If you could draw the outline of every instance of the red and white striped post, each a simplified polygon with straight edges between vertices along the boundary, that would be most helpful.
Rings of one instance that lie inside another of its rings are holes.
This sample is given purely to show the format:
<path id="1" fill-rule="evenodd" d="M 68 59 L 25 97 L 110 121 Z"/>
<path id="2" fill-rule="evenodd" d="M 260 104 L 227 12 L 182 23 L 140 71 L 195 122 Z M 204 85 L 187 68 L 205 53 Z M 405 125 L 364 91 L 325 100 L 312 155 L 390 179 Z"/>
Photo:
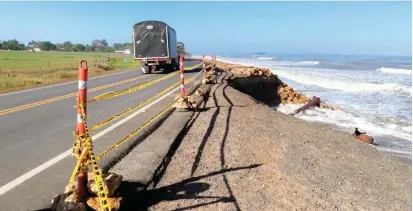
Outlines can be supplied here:
<path id="1" fill-rule="evenodd" d="M 78 89 L 77 110 L 77 131 L 79 135 L 85 135 L 86 131 L 84 123 L 82 117 L 82 110 L 81 105 L 83 104 L 85 112 L 85 116 L 86 114 L 86 108 L 87 94 L 87 90 L 88 70 L 87 61 L 83 60 L 82 60 L 79 65 L 78 76 Z M 82 63 L 85 63 L 85 67 L 83 67 Z"/>
<path id="2" fill-rule="evenodd" d="M 206 57 L 202 56 L 203 70 L 204 76 L 204 80 L 206 77 L 206 69 L 205 58 Z"/>
<path id="3" fill-rule="evenodd" d="M 88 69 L 87 62 L 86 60 L 82 60 L 79 65 L 78 76 L 78 87 L 77 110 L 77 134 L 80 136 L 86 135 L 86 130 L 85 125 L 82 118 L 82 109 L 81 104 L 84 108 L 85 118 L 86 120 L 86 113 L 87 109 L 86 105 L 87 99 L 87 91 Z M 87 194 L 87 172 L 79 172 L 78 175 L 78 193 L 80 197 L 85 197 Z M 84 62 L 85 66 L 83 67 L 82 63 L 83 64 Z"/>
<path id="4" fill-rule="evenodd" d="M 184 80 L 184 60 L 182 56 L 180 58 L 180 76 L 181 80 L 180 78 L 181 84 L 180 86 L 181 90 L 181 96 L 185 96 Z"/>

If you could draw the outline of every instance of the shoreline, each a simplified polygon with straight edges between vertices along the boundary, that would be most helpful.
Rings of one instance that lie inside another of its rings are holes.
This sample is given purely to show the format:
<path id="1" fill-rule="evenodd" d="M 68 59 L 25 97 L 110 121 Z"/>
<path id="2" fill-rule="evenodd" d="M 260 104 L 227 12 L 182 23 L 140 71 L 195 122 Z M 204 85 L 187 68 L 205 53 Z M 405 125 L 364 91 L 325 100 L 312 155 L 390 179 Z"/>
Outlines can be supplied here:
<path id="1" fill-rule="evenodd" d="M 377 146 L 376 150 L 382 153 L 388 154 L 392 156 L 396 157 L 403 163 L 412 166 L 412 154 L 398 152 L 385 150 L 381 150 L 377 147 L 382 147 L 386 149 L 393 149 L 383 146 L 379 145 L 375 145 L 373 146 Z M 232 69 L 238 67 L 251 68 L 267 69 L 280 81 L 276 83 L 285 84 L 281 79 L 278 79 L 278 76 L 270 70 L 266 68 L 257 66 L 247 65 L 243 65 L 235 64 L 225 61 L 219 61 L 218 59 L 218 63 L 222 63 L 221 65 L 223 64 L 224 69 Z M 345 132 L 351 135 L 351 133 L 349 133 L 335 124 L 317 121 L 310 121 L 297 117 L 298 118 L 303 120 L 304 121 L 319 124 L 330 127 L 332 131 L 333 130 L 341 132 Z M 322 104 L 321 108 L 323 108 L 335 110 L 341 110 L 341 108 L 330 105 L 327 104 L 322 102 Z M 286 112 L 278 111 L 277 108 L 278 106 L 282 104 L 282 103 L 277 104 L 279 105 L 271 105 L 267 102 L 264 102 L 274 110 L 278 112 L 284 113 Z M 296 102 L 292 102 L 288 103 L 287 101 L 287 103 L 283 105 L 300 104 Z M 248 93 L 246 94 L 253 95 L 257 93 L 255 93 Z M 294 90 L 299 94 L 301 94 L 298 90 Z M 305 102 L 301 102 L 301 106 L 305 104 Z M 309 98 L 312 96 L 307 96 L 305 97 Z M 323 97 L 318 95 L 318 97 L 322 98 Z M 242 90 L 238 90 L 240 91 L 246 93 Z M 402 140 L 405 141 L 409 141 L 407 140 Z"/>
<path id="2" fill-rule="evenodd" d="M 156 183 L 143 192 L 147 198 L 141 201 L 146 210 L 181 210 L 192 208 L 207 210 L 407 210 L 411 208 L 411 167 L 401 162 L 395 157 L 378 152 L 373 146 L 359 141 L 347 133 L 331 129 L 328 125 L 309 122 L 274 110 L 267 104 L 277 103 L 268 96 L 274 96 L 278 90 L 264 89 L 280 82 L 273 78 L 265 78 L 265 73 L 251 69 L 247 76 L 238 74 L 236 70 L 217 70 L 215 80 L 200 110 L 195 112 L 187 127 L 182 131 L 182 135 L 175 140 L 177 145 L 169 155 L 167 164 L 163 165 L 163 173 L 157 177 Z"/>

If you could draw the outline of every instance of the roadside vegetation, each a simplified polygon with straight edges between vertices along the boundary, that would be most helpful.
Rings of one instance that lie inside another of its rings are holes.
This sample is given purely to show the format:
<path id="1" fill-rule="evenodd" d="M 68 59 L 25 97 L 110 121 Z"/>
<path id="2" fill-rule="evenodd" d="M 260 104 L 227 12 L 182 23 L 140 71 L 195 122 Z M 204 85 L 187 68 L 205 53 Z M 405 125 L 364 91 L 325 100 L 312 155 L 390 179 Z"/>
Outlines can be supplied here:
<path id="1" fill-rule="evenodd" d="M 89 69 L 89 76 L 124 70 L 131 68 L 139 67 L 139 63 L 133 60 L 133 55 L 118 54 L 111 52 L 69 52 L 47 51 L 34 52 L 25 50 L 27 51 L 0 51 L 0 92 L 5 92 L 19 89 L 28 88 L 65 81 L 73 80 L 77 78 L 78 65 L 81 60 L 87 60 Z"/>

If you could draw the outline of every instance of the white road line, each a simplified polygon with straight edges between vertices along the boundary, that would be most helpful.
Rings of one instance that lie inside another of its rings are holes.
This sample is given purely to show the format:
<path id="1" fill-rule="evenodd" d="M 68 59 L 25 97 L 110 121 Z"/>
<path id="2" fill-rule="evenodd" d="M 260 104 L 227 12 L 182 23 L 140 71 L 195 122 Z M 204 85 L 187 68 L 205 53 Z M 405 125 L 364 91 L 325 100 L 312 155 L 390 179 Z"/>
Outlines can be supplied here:
<path id="1" fill-rule="evenodd" d="M 79 82 L 77 80 L 69 82 L 63 83 L 62 83 L 46 86 L 41 87 L 37 88 L 29 89 L 20 91 L 12 92 L 8 93 L 0 94 L 0 97 L 16 94 L 27 92 L 40 90 L 42 89 L 54 87 L 61 86 L 69 84 L 75 83 Z M 92 80 L 104 77 L 111 76 L 119 74 L 126 73 L 132 71 L 136 71 L 136 69 L 130 69 L 132 70 L 127 70 L 119 72 L 106 75 L 104 75 L 93 77 L 90 78 L 89 81 Z"/>
<path id="2" fill-rule="evenodd" d="M 34 176 L 38 174 L 67 157 L 71 155 L 72 149 L 70 149 L 53 158 L 39 166 L 26 173 L 22 175 L 10 182 L 0 187 L 0 196 L 19 185 L 28 180 Z M 123 124 L 139 114 L 143 112 L 152 106 L 159 102 L 179 89 L 177 86 L 176 88 L 154 101 L 130 115 L 119 121 L 107 128 L 92 137 L 92 140 L 96 141 L 99 138 Z"/>

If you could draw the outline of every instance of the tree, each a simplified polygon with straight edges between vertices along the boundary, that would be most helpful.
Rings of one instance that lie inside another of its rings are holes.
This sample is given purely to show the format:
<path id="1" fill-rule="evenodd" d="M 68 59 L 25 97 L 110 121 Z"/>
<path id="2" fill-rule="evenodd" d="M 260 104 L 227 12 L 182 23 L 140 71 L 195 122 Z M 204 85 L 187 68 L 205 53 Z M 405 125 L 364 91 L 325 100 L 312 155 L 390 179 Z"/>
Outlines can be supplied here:
<path id="1" fill-rule="evenodd" d="M 28 46 L 32 48 L 37 47 L 35 46 L 39 43 L 37 41 L 31 40 L 28 44 Z"/>
<path id="2" fill-rule="evenodd" d="M 123 49 L 130 49 L 131 50 L 133 46 L 133 44 L 131 43 L 123 43 Z"/>
<path id="3" fill-rule="evenodd" d="M 120 43 L 113 43 L 113 48 L 116 50 L 124 50 L 123 47 L 124 46 Z"/>
<path id="4" fill-rule="evenodd" d="M 37 44 L 39 48 L 43 51 L 49 51 L 56 50 L 57 48 L 57 46 L 49 41 L 40 41 L 42 42 L 38 42 L 38 44 Z"/>
<path id="5" fill-rule="evenodd" d="M 69 41 L 67 41 L 63 43 L 63 47 L 64 51 L 69 52 L 69 51 L 73 51 L 73 44 Z"/>
<path id="6" fill-rule="evenodd" d="M 74 51 L 78 52 L 82 52 L 86 50 L 86 46 L 82 44 L 77 44 L 73 46 Z"/>
<path id="7" fill-rule="evenodd" d="M 102 50 L 105 52 L 113 52 L 116 50 L 112 47 L 107 47 Z"/>
<path id="8" fill-rule="evenodd" d="M 97 40 L 93 40 L 92 43 L 92 47 L 94 47 L 95 51 L 105 51 L 105 47 L 106 49 L 108 46 L 108 44 L 106 40 L 104 39 L 100 40 L 96 39 Z"/>
<path id="9" fill-rule="evenodd" d="M 91 52 L 95 51 L 95 48 L 94 47 L 90 45 L 86 45 L 85 51 L 87 52 Z"/>
<path id="10" fill-rule="evenodd" d="M 102 40 L 101 41 L 101 45 L 104 47 L 108 47 L 108 44 L 106 40 L 104 39 Z"/>
<path id="11" fill-rule="evenodd" d="M 2 44 L 2 48 L 3 50 L 7 50 L 8 48 L 8 42 L 7 41 L 3 41 Z"/>
<path id="12" fill-rule="evenodd" d="M 24 45 L 22 46 L 16 39 L 12 39 L 14 40 L 5 41 L 4 40 L 2 45 L 4 50 L 22 50 L 24 49 Z"/>

